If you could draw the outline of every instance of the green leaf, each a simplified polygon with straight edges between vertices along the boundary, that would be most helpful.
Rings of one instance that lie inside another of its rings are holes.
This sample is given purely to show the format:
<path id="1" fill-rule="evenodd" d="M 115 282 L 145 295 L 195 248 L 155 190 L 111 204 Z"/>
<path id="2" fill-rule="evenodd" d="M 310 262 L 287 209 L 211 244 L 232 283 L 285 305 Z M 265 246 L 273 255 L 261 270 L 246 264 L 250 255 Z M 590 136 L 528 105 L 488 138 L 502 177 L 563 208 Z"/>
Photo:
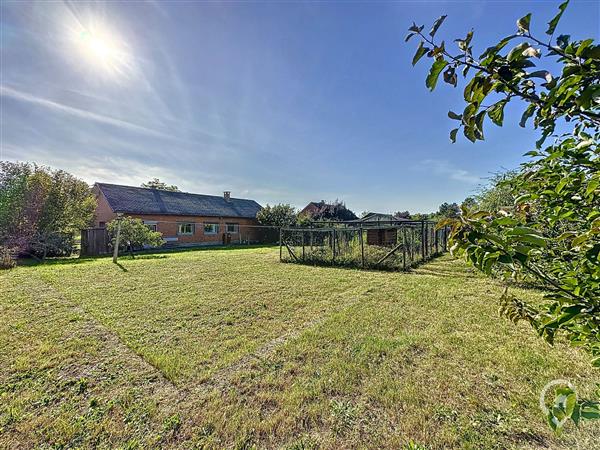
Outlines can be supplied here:
<path id="1" fill-rule="evenodd" d="M 462 115 L 456 113 L 452 111 L 449 111 L 448 113 L 448 117 L 455 120 L 462 120 Z"/>
<path id="2" fill-rule="evenodd" d="M 581 408 L 581 412 L 580 413 L 582 418 L 587 419 L 600 419 L 600 408 L 596 406 L 586 405 Z"/>
<path id="3" fill-rule="evenodd" d="M 455 68 L 451 66 L 452 67 L 450 67 L 444 71 L 443 77 L 445 82 L 452 85 L 456 88 L 457 82 L 457 77 L 455 73 Z"/>
<path id="4" fill-rule="evenodd" d="M 514 61 L 520 59 L 524 57 L 523 53 L 526 49 L 530 47 L 530 44 L 526 42 L 522 42 L 516 46 L 508 53 L 507 58 L 510 61 Z"/>
<path id="5" fill-rule="evenodd" d="M 495 105 L 488 109 L 487 113 L 490 118 L 494 124 L 498 126 L 502 126 L 504 117 L 504 108 L 508 100 L 501 100 L 495 104 Z"/>
<path id="6" fill-rule="evenodd" d="M 576 404 L 571 415 L 571 419 L 572 419 L 576 426 L 579 426 L 580 416 L 581 413 L 579 404 Z"/>
<path id="7" fill-rule="evenodd" d="M 408 33 L 404 40 L 406 42 L 407 42 L 416 34 L 412 32 L 410 33 Z"/>
<path id="8" fill-rule="evenodd" d="M 486 111 L 484 110 L 479 112 L 476 116 L 475 120 L 476 130 L 476 135 L 478 139 L 482 140 L 484 139 L 483 128 L 483 124 L 486 113 Z"/>
<path id="9" fill-rule="evenodd" d="M 429 73 L 426 79 L 426 86 L 432 91 L 435 89 L 439 76 L 442 71 L 449 63 L 443 59 L 437 59 L 433 64 L 430 69 Z"/>
<path id="10" fill-rule="evenodd" d="M 517 235 L 534 234 L 538 235 L 540 234 L 538 230 L 529 227 L 519 226 L 510 230 L 505 234 L 510 235 Z"/>
<path id="11" fill-rule="evenodd" d="M 456 142 L 457 132 L 458 132 L 458 128 L 454 128 L 456 129 L 451 130 L 450 135 L 450 140 L 454 143 Z"/>
<path id="12" fill-rule="evenodd" d="M 559 6 L 559 11 L 555 17 L 551 19 L 548 23 L 548 28 L 546 32 L 546 34 L 551 35 L 553 34 L 560 19 L 569 2 L 569 0 L 567 0 Z"/>
<path id="13" fill-rule="evenodd" d="M 437 31 L 446 18 L 447 16 L 448 15 L 443 15 L 437 19 L 434 23 L 431 30 L 430 29 L 429 35 L 432 37 L 434 37 Z"/>
<path id="14" fill-rule="evenodd" d="M 569 45 L 570 35 L 559 35 L 556 41 L 558 46 L 563 50 Z"/>
<path id="15" fill-rule="evenodd" d="M 591 195 L 600 185 L 600 179 L 592 179 L 588 184 L 585 193 L 586 197 Z"/>
<path id="16" fill-rule="evenodd" d="M 533 235 L 527 234 L 525 235 L 515 236 L 515 240 L 528 243 L 538 247 L 546 247 L 547 243 L 545 239 L 537 235 Z"/>
<path id="17" fill-rule="evenodd" d="M 523 114 L 519 123 L 520 127 L 525 127 L 526 125 L 527 120 L 534 114 L 536 107 L 536 105 L 532 103 L 527 108 Z"/>
<path id="18" fill-rule="evenodd" d="M 412 61 L 412 65 L 415 66 L 416 64 L 423 56 L 429 49 L 423 45 L 423 41 L 421 41 L 414 56 Z"/>
<path id="19" fill-rule="evenodd" d="M 518 20 L 517 23 L 518 28 L 520 33 L 529 33 L 530 23 L 531 17 L 531 13 L 528 13 L 528 14 Z"/>

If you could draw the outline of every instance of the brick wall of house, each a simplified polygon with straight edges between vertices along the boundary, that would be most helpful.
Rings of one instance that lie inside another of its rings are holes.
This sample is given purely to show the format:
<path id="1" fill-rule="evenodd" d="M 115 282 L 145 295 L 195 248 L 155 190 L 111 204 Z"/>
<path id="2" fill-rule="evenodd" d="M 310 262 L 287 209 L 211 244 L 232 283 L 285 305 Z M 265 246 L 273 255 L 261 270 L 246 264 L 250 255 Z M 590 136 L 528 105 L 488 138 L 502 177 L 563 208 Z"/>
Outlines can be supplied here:
<path id="1" fill-rule="evenodd" d="M 237 224 L 239 229 L 238 232 L 229 233 L 231 243 L 244 242 L 248 241 L 253 242 L 261 241 L 261 228 L 255 226 L 259 223 L 254 219 L 218 217 L 186 216 L 156 215 L 142 215 L 132 214 L 128 216 L 139 218 L 148 223 L 152 223 L 156 222 L 156 230 L 161 233 L 168 243 L 173 244 L 206 243 L 204 244 L 222 244 L 226 230 L 226 224 Z M 193 223 L 194 233 L 191 235 L 178 235 L 179 223 Z M 214 234 L 205 233 L 204 224 L 218 224 L 218 232 Z"/>
<path id="2" fill-rule="evenodd" d="M 116 218 L 116 214 L 112 210 L 107 201 L 103 193 L 95 186 L 92 191 L 96 194 L 97 204 L 95 213 L 94 226 L 97 227 L 105 226 L 109 222 L 115 218 Z"/>

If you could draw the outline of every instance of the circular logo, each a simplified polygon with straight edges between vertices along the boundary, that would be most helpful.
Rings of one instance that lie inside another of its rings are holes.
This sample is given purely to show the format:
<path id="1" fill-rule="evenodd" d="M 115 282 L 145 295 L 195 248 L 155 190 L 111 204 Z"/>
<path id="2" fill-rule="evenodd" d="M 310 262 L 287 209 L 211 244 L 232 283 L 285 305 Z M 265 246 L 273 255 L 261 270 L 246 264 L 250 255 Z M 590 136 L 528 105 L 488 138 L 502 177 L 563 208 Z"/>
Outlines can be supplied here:
<path id="1" fill-rule="evenodd" d="M 546 395 L 550 389 L 556 386 L 565 386 L 572 390 L 576 396 L 575 387 L 567 380 L 561 379 L 557 379 L 551 381 L 545 385 L 540 394 L 539 404 L 542 411 L 546 416 L 552 415 L 552 420 L 556 423 L 557 427 L 561 428 L 570 417 L 566 416 L 564 418 L 559 420 L 551 411 L 548 407 L 546 403 Z"/>

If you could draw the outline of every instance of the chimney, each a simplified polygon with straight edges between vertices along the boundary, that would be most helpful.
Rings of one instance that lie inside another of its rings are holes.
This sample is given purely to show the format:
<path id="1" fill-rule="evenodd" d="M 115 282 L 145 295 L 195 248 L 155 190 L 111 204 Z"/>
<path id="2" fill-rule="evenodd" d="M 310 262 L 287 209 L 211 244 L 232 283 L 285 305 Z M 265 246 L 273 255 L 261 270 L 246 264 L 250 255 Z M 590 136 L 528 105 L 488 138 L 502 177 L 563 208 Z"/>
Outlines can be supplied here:
<path id="1" fill-rule="evenodd" d="M 228 191 L 224 191 L 223 195 L 224 199 L 226 202 L 230 202 L 230 193 L 232 192 Z"/>

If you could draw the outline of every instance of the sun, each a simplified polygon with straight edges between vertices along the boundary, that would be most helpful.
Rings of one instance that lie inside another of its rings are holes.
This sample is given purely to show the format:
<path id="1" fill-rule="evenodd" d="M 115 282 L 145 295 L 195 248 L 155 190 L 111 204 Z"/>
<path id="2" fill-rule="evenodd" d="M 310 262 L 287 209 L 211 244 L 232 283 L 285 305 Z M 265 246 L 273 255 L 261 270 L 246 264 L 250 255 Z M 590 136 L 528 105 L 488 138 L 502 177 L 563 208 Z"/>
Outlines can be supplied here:
<path id="1" fill-rule="evenodd" d="M 84 29 L 79 32 L 75 39 L 80 57 L 94 70 L 100 70 L 108 74 L 115 75 L 124 74 L 129 66 L 130 57 L 126 47 L 119 39 L 117 35 L 104 29 Z"/>

